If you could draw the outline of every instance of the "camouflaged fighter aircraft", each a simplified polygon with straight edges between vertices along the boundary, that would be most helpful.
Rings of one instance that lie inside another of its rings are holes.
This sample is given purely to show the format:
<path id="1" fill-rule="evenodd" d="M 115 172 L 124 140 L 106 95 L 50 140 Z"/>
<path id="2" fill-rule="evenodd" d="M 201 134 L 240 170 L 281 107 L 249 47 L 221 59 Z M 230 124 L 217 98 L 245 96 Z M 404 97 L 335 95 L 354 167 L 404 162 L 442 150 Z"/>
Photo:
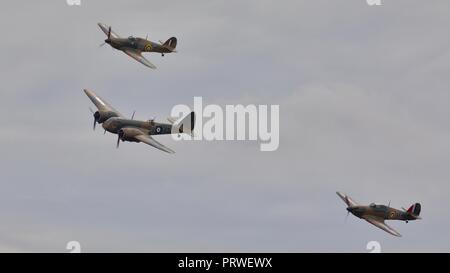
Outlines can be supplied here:
<path id="1" fill-rule="evenodd" d="M 159 41 L 159 44 L 142 38 L 138 38 L 131 36 L 127 38 L 122 38 L 112 31 L 110 25 L 109 27 L 102 23 L 98 23 L 98 25 L 101 29 L 107 36 L 107 38 L 101 46 L 103 46 L 105 43 L 116 49 L 120 50 L 144 65 L 153 69 L 156 69 L 156 66 L 149 62 L 146 58 L 142 56 L 142 52 L 154 52 L 161 53 L 163 57 L 165 53 L 169 53 L 176 52 L 177 39 L 174 37 L 169 38 L 166 42 Z"/>
<path id="2" fill-rule="evenodd" d="M 173 134 L 181 134 L 179 133 L 193 134 L 195 118 L 194 112 L 191 113 L 178 122 L 176 118 L 168 118 L 169 124 L 158 123 L 151 119 L 147 121 L 142 121 L 134 120 L 134 112 L 131 119 L 126 118 L 106 102 L 93 92 L 85 89 L 83 90 L 98 109 L 95 113 L 91 108 L 94 118 L 94 122 L 93 129 L 95 130 L 97 123 L 101 124 L 105 131 L 118 135 L 116 147 L 118 148 L 120 141 L 138 142 L 142 142 L 168 153 L 174 153 L 174 151 L 161 144 L 151 137 L 152 135 Z"/>
<path id="3" fill-rule="evenodd" d="M 406 223 L 411 220 L 421 219 L 419 216 L 421 210 L 421 206 L 418 202 L 414 204 L 407 210 L 402 207 L 403 211 L 396 209 L 383 205 L 377 205 L 373 203 L 368 206 L 359 205 L 349 197 L 339 192 L 336 192 L 339 197 L 347 204 L 347 217 L 349 213 L 351 213 L 359 218 L 361 218 L 381 229 L 395 236 L 401 237 L 401 234 L 383 222 L 386 220 L 397 220 L 406 221 Z"/>

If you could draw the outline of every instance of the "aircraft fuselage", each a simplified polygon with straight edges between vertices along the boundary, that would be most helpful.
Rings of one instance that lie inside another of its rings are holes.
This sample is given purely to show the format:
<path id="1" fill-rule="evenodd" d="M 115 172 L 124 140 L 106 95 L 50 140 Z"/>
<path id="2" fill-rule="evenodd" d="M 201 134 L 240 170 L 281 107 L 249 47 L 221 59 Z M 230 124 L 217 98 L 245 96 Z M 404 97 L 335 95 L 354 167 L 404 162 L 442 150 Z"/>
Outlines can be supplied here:
<path id="1" fill-rule="evenodd" d="M 121 129 L 126 128 L 137 128 L 146 133 L 150 135 L 171 134 L 172 132 L 172 124 L 157 123 L 152 120 L 144 121 L 128 119 L 123 118 L 119 117 L 112 117 L 102 123 L 102 127 L 107 131 L 111 133 L 117 134 Z"/>
<path id="2" fill-rule="evenodd" d="M 131 49 L 143 52 L 150 52 L 165 53 L 169 53 L 173 51 L 165 47 L 158 43 L 153 42 L 142 38 L 136 38 L 131 36 L 127 38 L 114 38 L 112 37 L 104 41 L 112 47 L 119 50 L 124 50 Z"/>
<path id="3" fill-rule="evenodd" d="M 366 216 L 372 216 L 383 219 L 388 220 L 396 220 L 407 221 L 414 220 L 418 219 L 409 213 L 393 208 L 383 205 L 378 205 L 372 204 L 368 206 L 356 206 L 348 207 L 347 210 L 348 211 L 357 217 L 362 218 Z"/>

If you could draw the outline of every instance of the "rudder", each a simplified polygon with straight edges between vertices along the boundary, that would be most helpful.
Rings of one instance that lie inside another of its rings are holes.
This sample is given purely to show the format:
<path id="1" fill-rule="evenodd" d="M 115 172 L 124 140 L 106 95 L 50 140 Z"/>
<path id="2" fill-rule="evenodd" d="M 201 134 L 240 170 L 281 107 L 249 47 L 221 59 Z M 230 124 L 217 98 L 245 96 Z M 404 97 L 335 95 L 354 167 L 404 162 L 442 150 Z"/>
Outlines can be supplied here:
<path id="1" fill-rule="evenodd" d="M 421 205 L 420 203 L 416 203 L 412 205 L 407 211 L 409 213 L 415 216 L 419 216 L 421 211 Z"/>
<path id="2" fill-rule="evenodd" d="M 163 45 L 163 46 L 172 50 L 174 50 L 176 47 L 177 43 L 177 39 L 174 37 L 172 37 L 168 39 Z"/>
<path id="3" fill-rule="evenodd" d="M 178 132 L 181 133 L 192 134 L 195 126 L 195 114 L 196 113 L 192 112 L 184 118 L 177 124 L 176 123 L 176 127 L 178 127 Z"/>

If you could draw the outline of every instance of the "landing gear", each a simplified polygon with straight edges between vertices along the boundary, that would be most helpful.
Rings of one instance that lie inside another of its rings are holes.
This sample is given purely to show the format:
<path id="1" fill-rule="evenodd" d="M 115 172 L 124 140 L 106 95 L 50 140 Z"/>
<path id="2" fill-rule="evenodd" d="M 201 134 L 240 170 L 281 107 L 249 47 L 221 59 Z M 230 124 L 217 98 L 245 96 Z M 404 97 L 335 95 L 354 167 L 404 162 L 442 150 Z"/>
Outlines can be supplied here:
<path id="1" fill-rule="evenodd" d="M 408 220 L 406 220 L 406 223 L 408 223 Z"/>
<path id="2" fill-rule="evenodd" d="M 162 57 L 164 57 L 164 53 L 162 53 Z"/>

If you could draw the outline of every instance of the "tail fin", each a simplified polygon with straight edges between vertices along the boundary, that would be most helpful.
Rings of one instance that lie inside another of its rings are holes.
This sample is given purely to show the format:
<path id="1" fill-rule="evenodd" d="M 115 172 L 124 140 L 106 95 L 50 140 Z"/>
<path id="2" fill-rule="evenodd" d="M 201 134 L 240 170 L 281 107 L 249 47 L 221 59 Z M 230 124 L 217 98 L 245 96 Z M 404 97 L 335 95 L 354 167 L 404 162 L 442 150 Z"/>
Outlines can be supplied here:
<path id="1" fill-rule="evenodd" d="M 168 39 L 163 45 L 165 47 L 171 50 L 175 50 L 177 43 L 177 39 L 174 37 L 172 37 Z"/>
<path id="2" fill-rule="evenodd" d="M 193 132 L 195 125 L 195 114 L 196 113 L 192 112 L 184 118 L 178 123 L 174 125 L 179 133 L 193 134 Z"/>
<path id="3" fill-rule="evenodd" d="M 416 203 L 411 206 L 410 207 L 410 208 L 406 211 L 410 214 L 417 217 L 419 216 L 421 211 L 421 207 L 420 203 Z"/>

